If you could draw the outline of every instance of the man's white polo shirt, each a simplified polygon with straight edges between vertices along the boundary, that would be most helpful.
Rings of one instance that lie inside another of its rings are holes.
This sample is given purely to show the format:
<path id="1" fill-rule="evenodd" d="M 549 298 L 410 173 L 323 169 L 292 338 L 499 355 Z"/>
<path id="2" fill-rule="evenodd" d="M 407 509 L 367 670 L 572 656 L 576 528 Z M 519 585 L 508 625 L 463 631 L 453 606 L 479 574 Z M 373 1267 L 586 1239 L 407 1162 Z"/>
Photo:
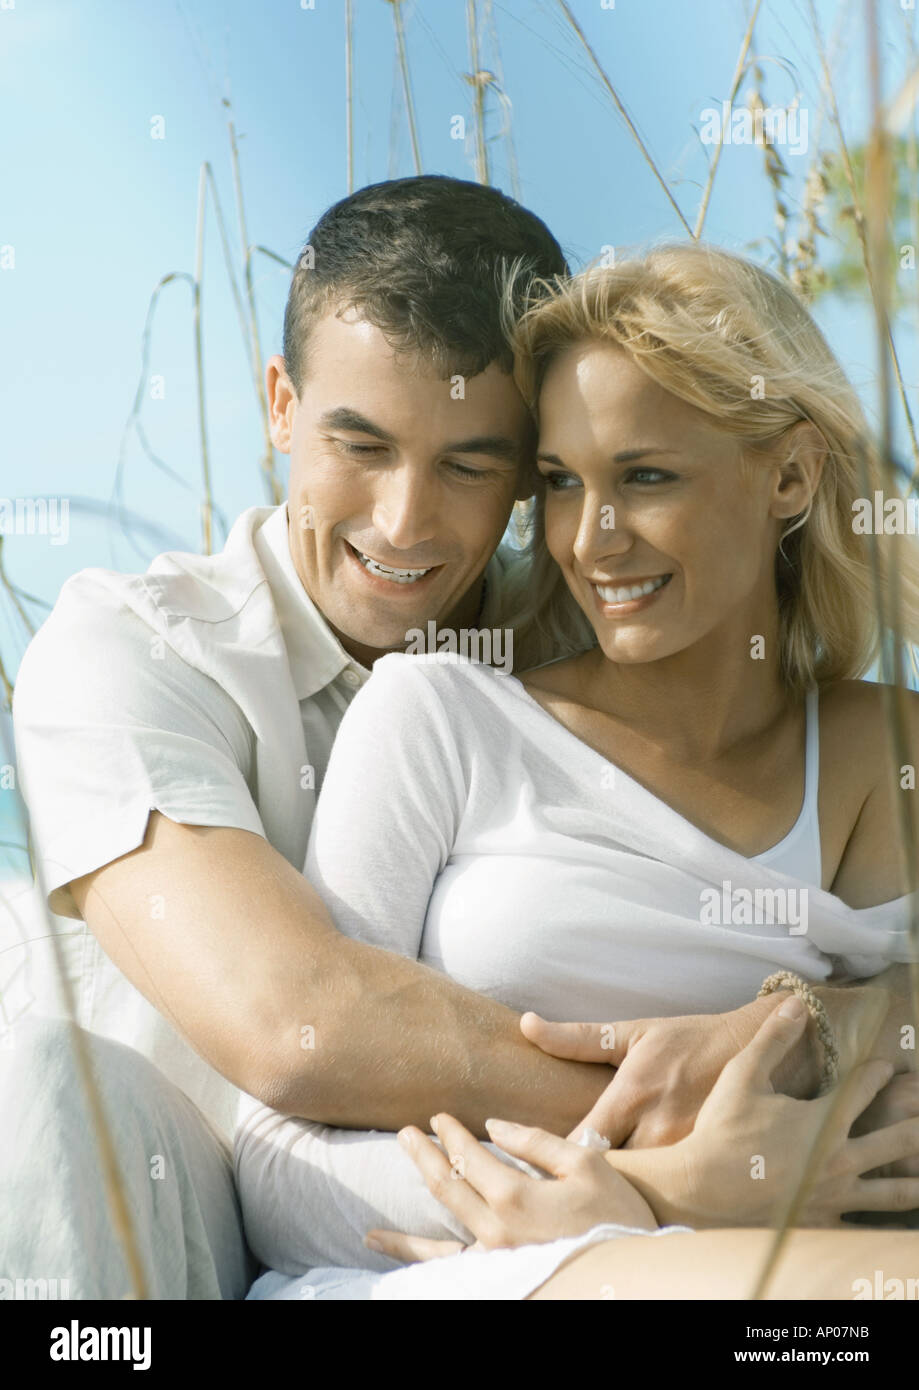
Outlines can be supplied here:
<path id="1" fill-rule="evenodd" d="M 262 835 L 301 872 L 316 799 L 340 719 L 369 672 L 346 653 L 303 588 L 289 554 L 287 503 L 275 508 L 253 507 L 236 519 L 222 552 L 211 557 L 179 552 L 162 553 L 141 576 L 94 568 L 81 571 L 65 583 L 54 608 L 23 656 L 16 682 L 13 713 L 20 786 L 29 810 L 35 854 L 52 913 L 80 920 L 68 883 L 141 845 L 151 809 L 181 823 L 241 828 Z M 75 932 L 56 921 L 81 1025 L 140 1049 L 225 1129 L 231 1124 L 235 1094 L 110 962 L 83 922 Z M 41 939 L 50 927 L 42 922 L 28 931 L 29 988 L 36 1009 L 56 1012 L 53 960 Z M 498 596 L 503 566 L 496 556 L 487 570 L 488 594 L 483 627 Z"/>

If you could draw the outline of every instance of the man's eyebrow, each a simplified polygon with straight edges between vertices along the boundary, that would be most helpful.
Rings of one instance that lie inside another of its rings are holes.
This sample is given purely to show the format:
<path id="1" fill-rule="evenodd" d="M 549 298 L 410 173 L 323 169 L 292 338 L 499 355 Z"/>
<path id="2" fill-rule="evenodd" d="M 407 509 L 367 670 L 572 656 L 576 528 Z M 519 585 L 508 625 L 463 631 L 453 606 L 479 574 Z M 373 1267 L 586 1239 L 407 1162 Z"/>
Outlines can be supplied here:
<path id="1" fill-rule="evenodd" d="M 661 448 L 649 447 L 647 448 L 620 451 L 613 456 L 611 461 L 615 464 L 627 463 L 650 455 L 671 454 L 677 451 Z M 566 467 L 560 457 L 554 454 L 539 450 L 537 454 L 537 461 L 550 463 L 561 468 Z"/>
<path id="2" fill-rule="evenodd" d="M 380 426 L 375 424 L 353 408 L 343 406 L 334 408 L 326 412 L 320 418 L 319 423 L 322 427 L 352 431 L 370 435 L 386 443 L 395 443 L 395 437 Z"/>
<path id="3" fill-rule="evenodd" d="M 483 435 L 450 443 L 443 448 L 442 452 L 485 455 L 496 458 L 502 458 L 515 463 L 520 459 L 520 445 L 509 437 L 497 435 Z"/>
<path id="4" fill-rule="evenodd" d="M 517 463 L 520 455 L 519 445 L 511 438 L 499 435 L 482 435 L 448 443 L 440 452 L 484 455 Z M 344 430 L 366 434 L 389 444 L 396 443 L 395 436 L 350 407 L 336 407 L 323 414 L 318 421 L 321 427 Z"/>

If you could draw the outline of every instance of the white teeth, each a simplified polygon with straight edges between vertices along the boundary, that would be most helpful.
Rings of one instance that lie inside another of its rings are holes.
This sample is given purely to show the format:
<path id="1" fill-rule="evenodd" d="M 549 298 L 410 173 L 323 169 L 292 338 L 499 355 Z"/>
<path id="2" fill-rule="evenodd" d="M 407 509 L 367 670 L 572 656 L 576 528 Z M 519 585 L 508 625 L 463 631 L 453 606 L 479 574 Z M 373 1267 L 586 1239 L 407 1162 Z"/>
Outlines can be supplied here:
<path id="1" fill-rule="evenodd" d="M 404 584 L 410 584 L 430 572 L 430 568 L 422 569 L 396 569 L 383 565 L 360 552 L 354 549 L 361 562 L 368 571 L 393 582 Z"/>
<path id="2" fill-rule="evenodd" d="M 647 595 L 655 591 L 664 585 L 670 576 L 664 575 L 639 585 L 617 587 L 597 585 L 597 591 L 600 597 L 605 603 L 614 604 L 621 604 Z"/>

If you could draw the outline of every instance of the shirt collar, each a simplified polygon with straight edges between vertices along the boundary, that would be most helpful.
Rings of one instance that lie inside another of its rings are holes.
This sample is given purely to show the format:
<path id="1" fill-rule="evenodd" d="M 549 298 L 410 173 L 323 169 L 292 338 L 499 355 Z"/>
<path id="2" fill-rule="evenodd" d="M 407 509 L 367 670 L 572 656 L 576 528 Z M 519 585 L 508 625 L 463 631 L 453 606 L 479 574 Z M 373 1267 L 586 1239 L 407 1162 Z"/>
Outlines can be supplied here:
<path id="1" fill-rule="evenodd" d="M 347 653 L 306 591 L 293 563 L 290 551 L 288 531 L 289 521 L 287 502 L 270 511 L 266 520 L 255 533 L 255 545 L 272 593 L 289 661 L 298 700 L 308 699 L 329 684 L 347 667 L 352 667 L 366 679 L 370 672 Z"/>

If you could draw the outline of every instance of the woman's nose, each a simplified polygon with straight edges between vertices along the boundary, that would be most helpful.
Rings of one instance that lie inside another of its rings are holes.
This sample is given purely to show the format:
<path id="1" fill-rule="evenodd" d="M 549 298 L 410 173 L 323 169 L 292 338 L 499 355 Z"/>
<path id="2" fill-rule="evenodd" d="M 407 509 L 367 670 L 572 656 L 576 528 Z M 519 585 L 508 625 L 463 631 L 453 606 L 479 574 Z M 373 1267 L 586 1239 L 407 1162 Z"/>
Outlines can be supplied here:
<path id="1" fill-rule="evenodd" d="M 595 563 L 604 556 L 624 553 L 632 546 L 633 540 L 627 525 L 627 518 L 621 509 L 615 509 L 611 504 L 596 502 L 584 507 L 574 544 L 575 556 L 583 566 Z"/>

